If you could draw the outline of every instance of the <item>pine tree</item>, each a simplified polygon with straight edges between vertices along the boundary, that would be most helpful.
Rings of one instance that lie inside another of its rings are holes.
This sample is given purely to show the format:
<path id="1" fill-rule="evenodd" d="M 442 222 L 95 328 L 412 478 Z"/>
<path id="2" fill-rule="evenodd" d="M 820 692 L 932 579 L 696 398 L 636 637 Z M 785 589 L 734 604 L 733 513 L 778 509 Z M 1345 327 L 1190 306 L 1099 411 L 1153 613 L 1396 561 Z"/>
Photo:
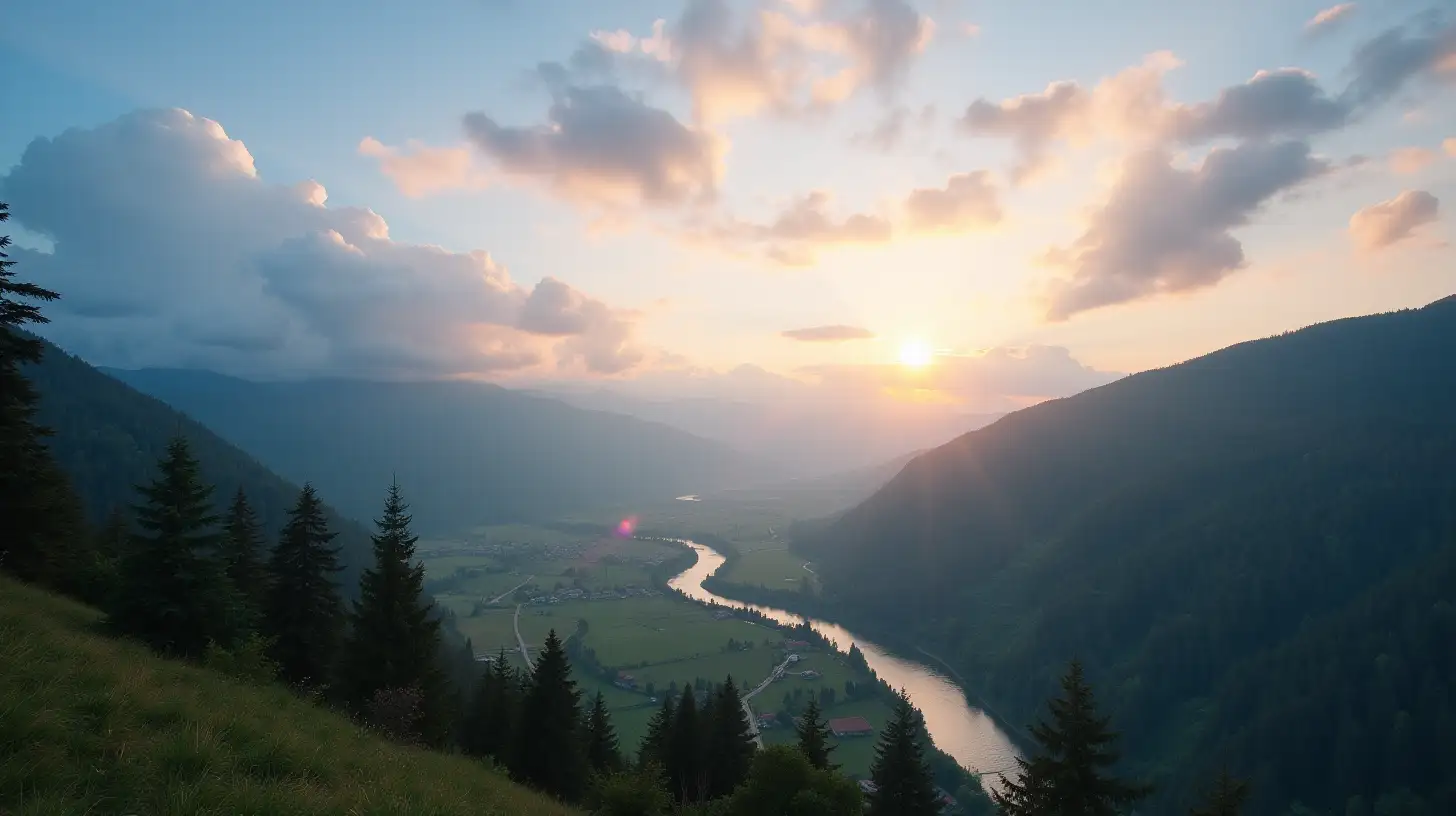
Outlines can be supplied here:
<path id="1" fill-rule="evenodd" d="M 588 762 L 594 772 L 603 773 L 617 770 L 621 765 L 621 759 L 617 737 L 606 708 L 603 694 L 599 691 L 596 695 L 585 723 L 586 751 Z"/>
<path id="2" fill-rule="evenodd" d="M 198 658 L 210 642 L 230 649 L 237 633 L 234 607 L 220 564 L 214 560 L 219 537 L 210 502 L 212 487 L 204 484 L 185 438 L 177 437 L 169 444 L 154 482 L 139 489 L 145 502 L 135 508 L 137 531 L 120 563 L 117 589 L 109 610 L 109 623 L 119 633 L 140 639 L 163 654 Z"/>
<path id="3" fill-rule="evenodd" d="M 931 771 L 926 761 L 920 738 L 920 723 L 918 715 L 903 691 L 899 694 L 893 717 L 881 735 L 871 767 L 871 779 L 878 788 L 868 796 L 868 815 L 873 816 L 935 816 L 940 810 Z"/>
<path id="4" fill-rule="evenodd" d="M 52 302 L 59 297 L 54 291 L 14 279 L 14 263 L 5 251 L 11 244 L 9 236 L 0 236 L 0 526 L 0 568 L 24 580 L 40 582 L 66 589 L 67 572 L 75 568 L 80 542 L 85 541 L 84 522 L 74 490 L 42 439 L 50 433 L 35 421 L 38 397 L 22 366 L 39 362 L 45 348 L 40 340 L 22 332 L 24 325 L 48 323 L 37 302 Z M 0 202 L 0 223 L 9 220 L 8 205 Z"/>
<path id="5" fill-rule="evenodd" d="M 707 799 L 706 780 L 702 761 L 703 741 L 693 686 L 686 683 L 678 702 L 667 744 L 667 753 L 665 767 L 670 792 L 678 802 L 698 802 Z"/>
<path id="6" fill-rule="evenodd" d="M 521 708 L 522 727 L 518 729 L 511 769 L 514 776 L 523 782 L 567 801 L 577 801 L 585 788 L 587 765 L 581 737 L 580 693 L 570 675 L 570 666 L 561 641 L 552 628 L 532 670 L 531 677 Z"/>
<path id="7" fill-rule="evenodd" d="M 380 690 L 414 688 L 420 695 L 422 706 L 419 736 L 428 744 L 439 744 L 445 737 L 446 680 L 439 664 L 441 635 L 439 621 L 432 617 L 432 606 L 423 589 L 424 567 L 415 558 L 416 537 L 410 532 L 411 517 L 396 482 L 389 489 L 382 518 L 376 520 L 377 533 L 372 536 L 374 564 L 361 575 L 359 598 L 350 617 L 350 632 L 344 648 L 340 679 L 344 698 L 356 715 L 363 714 L 369 701 Z"/>
<path id="8" fill-rule="evenodd" d="M 494 758 L 499 764 L 506 765 L 513 742 L 514 729 L 521 700 L 519 694 L 520 682 L 515 670 L 510 666 L 506 651 L 502 649 L 487 671 L 481 677 L 465 719 L 462 749 L 469 755 Z"/>
<path id="9" fill-rule="evenodd" d="M 1019 774 L 1016 780 L 1003 779 L 1003 791 L 992 791 L 992 798 L 1005 816 L 1038 816 L 1045 813 L 1067 813 L 1082 816 L 1110 816 L 1125 812 L 1150 793 L 1149 787 L 1124 781 L 1103 773 L 1120 758 L 1113 746 L 1117 738 L 1108 718 L 1098 715 L 1092 691 L 1085 679 L 1080 661 L 1073 660 L 1061 682 L 1063 696 L 1050 701 L 1051 723 L 1042 722 L 1032 726 L 1029 732 L 1040 748 L 1029 758 L 1018 758 Z"/>
<path id="10" fill-rule="evenodd" d="M 310 484 L 305 484 L 282 532 L 268 565 L 269 594 L 265 614 L 264 635 L 272 640 L 270 655 L 278 664 L 281 678 L 292 685 L 317 688 L 327 686 L 334 667 L 342 634 L 343 609 L 337 587 L 331 576 L 340 570 L 337 547 L 330 545 L 336 534 L 329 530 L 321 501 Z"/>
<path id="11" fill-rule="evenodd" d="M 665 772 L 669 747 L 669 742 L 676 716 L 675 701 L 672 695 L 665 694 L 660 708 L 649 721 L 647 731 L 639 750 L 638 764 L 643 767 L 654 764 Z"/>
<path id="12" fill-rule="evenodd" d="M 838 747 L 830 743 L 831 733 L 815 699 L 811 698 L 803 713 L 796 723 L 796 730 L 798 737 L 798 746 L 808 759 L 813 767 L 823 770 L 837 770 L 839 766 L 830 762 L 830 754 Z"/>
<path id="13" fill-rule="evenodd" d="M 747 778 L 756 746 L 740 694 L 730 675 L 714 695 L 707 744 L 706 768 L 710 774 L 709 797 L 716 798 L 729 794 Z"/>
<path id="14" fill-rule="evenodd" d="M 1239 816 L 1249 795 L 1248 783 L 1232 776 L 1225 766 L 1220 772 L 1207 796 L 1206 802 L 1200 807 L 1193 808 L 1190 812 L 1190 816 Z"/>
<path id="15" fill-rule="evenodd" d="M 267 600 L 267 573 L 264 556 L 266 545 L 260 525 L 243 489 L 239 486 L 226 517 L 221 547 L 222 558 L 226 577 L 240 605 L 240 623 L 247 631 L 256 631 L 261 627 L 263 613 Z"/>

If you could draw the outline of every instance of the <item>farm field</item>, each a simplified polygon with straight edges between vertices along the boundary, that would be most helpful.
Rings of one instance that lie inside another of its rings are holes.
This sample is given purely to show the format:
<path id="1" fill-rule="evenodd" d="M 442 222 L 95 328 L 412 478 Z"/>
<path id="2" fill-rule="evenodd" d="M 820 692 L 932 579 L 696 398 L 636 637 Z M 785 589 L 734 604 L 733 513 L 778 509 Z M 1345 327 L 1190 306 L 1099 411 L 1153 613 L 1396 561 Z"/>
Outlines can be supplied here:
<path id="1" fill-rule="evenodd" d="M 784 547 L 744 551 L 721 571 L 721 576 L 726 580 L 738 583 L 753 584 L 775 589 L 797 589 L 805 579 L 813 581 L 815 576 L 804 568 L 804 559 L 792 553 Z"/>

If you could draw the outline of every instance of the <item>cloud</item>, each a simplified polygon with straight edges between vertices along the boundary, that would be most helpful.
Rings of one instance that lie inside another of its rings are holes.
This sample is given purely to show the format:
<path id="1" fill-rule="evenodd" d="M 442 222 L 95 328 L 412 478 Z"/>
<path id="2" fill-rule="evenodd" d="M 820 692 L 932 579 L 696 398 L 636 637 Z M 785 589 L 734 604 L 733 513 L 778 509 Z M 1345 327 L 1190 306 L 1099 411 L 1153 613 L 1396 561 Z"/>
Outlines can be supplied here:
<path id="1" fill-rule="evenodd" d="M 1439 153 L 1435 150 L 1419 147 L 1405 147 L 1394 150 L 1390 155 L 1389 161 L 1392 171 L 1399 174 L 1412 174 L 1417 173 L 1434 163 L 1439 157 Z"/>
<path id="2" fill-rule="evenodd" d="M 1452 157 L 1456 157 L 1456 138 L 1446 138 L 1442 143 L 1442 148 L 1446 155 Z"/>
<path id="3" fill-rule="evenodd" d="M 1070 248 L 1051 249 L 1046 258 L 1070 274 L 1054 282 L 1047 294 L 1047 318 L 1058 322 L 1084 311 L 1164 293 L 1188 291 L 1212 285 L 1246 264 L 1242 247 L 1229 231 L 1244 224 L 1270 198 L 1326 171 L 1327 164 L 1311 156 L 1308 145 L 1298 141 L 1250 142 L 1231 148 L 1213 149 L 1196 169 L 1176 168 L 1167 149 L 1155 148 L 1131 156 L 1106 201 L 1093 215 L 1087 229 Z"/>
<path id="4" fill-rule="evenodd" d="M 1009 138 L 1018 148 L 1021 158 L 1010 174 L 1014 184 L 1029 180 L 1048 166 L 1050 148 L 1057 143 L 1086 143 L 1106 136 L 1144 138 L 1163 127 L 1162 119 L 1167 115 L 1161 81 L 1163 75 L 1181 63 L 1170 52 L 1155 52 L 1139 64 L 1106 79 L 1090 90 L 1073 81 L 1054 82 L 1040 93 L 1028 94 L 997 102 L 981 98 L 970 103 L 960 120 L 961 129 L 969 135 Z"/>
<path id="5" fill-rule="evenodd" d="M 986 170 L 954 175 L 949 178 L 944 188 L 922 188 L 913 190 L 906 199 L 905 208 L 910 228 L 919 231 L 957 231 L 994 225 L 1002 220 L 1003 214 L 999 201 L 999 193 Z"/>
<path id="6" fill-rule="evenodd" d="M 1223 137 L 1241 139 L 1259 139 L 1301 137 L 1338 129 L 1347 123 L 1350 111 L 1344 103 L 1328 95 L 1309 72 L 1298 69 L 1287 68 L 1256 73 L 1248 82 L 1222 89 L 1213 101 L 1174 109 L 1171 114 L 1170 128 L 1174 137 L 1183 142 L 1196 144 Z"/>
<path id="7" fill-rule="evenodd" d="M 473 167 L 472 157 L 468 147 L 439 148 L 426 145 L 411 139 L 404 148 L 390 147 L 371 137 L 365 137 L 358 146 L 359 154 L 379 160 L 381 171 L 392 180 L 403 194 L 412 198 L 452 189 L 481 189 L 487 185 L 487 177 Z"/>
<path id="8" fill-rule="evenodd" d="M 1331 29 L 1338 23 L 1348 18 L 1356 9 L 1357 4 L 1353 2 L 1346 2 L 1323 9 L 1314 15 L 1305 25 L 1306 32 L 1313 33 L 1326 31 Z"/>
<path id="9" fill-rule="evenodd" d="M 195 366 L 250 376 L 340 375 L 418 377 L 491 374 L 550 364 L 608 370 L 631 358 L 632 313 L 609 308 L 547 277 L 533 289 L 520 285 L 484 251 L 458 252 L 393 240 L 385 220 L 369 209 L 328 206 L 325 188 L 313 180 L 285 186 L 260 179 L 248 149 L 213 121 L 176 109 L 135 112 L 92 129 L 74 129 L 32 142 L 0 187 L 22 225 L 52 241 L 54 252 L 21 251 L 17 257 L 32 278 L 61 292 L 64 298 L 49 309 L 48 337 L 97 363 L 121 366 Z"/>
<path id="10" fill-rule="evenodd" d="M 849 51 L 856 64 L 857 80 L 885 91 L 893 90 L 904 78 L 914 57 L 924 51 L 933 37 L 936 25 L 929 17 L 922 15 L 906 0 L 867 0 L 860 12 L 842 23 Z"/>
<path id="11" fill-rule="evenodd" d="M 1449 79 L 1456 75 L 1456 24 L 1448 22 L 1436 15 L 1424 15 L 1411 26 L 1393 27 L 1362 44 L 1354 52 L 1348 69 L 1351 79 L 1342 95 L 1342 101 L 1353 110 L 1362 111 L 1388 101 L 1414 79 Z"/>
<path id="12" fill-rule="evenodd" d="M 874 338 L 875 334 L 869 330 L 861 327 L 835 324 L 787 330 L 781 332 L 781 336 L 789 339 L 806 342 L 836 342 Z"/>
<path id="13" fill-rule="evenodd" d="M 829 213 L 832 197 L 827 191 L 817 190 L 791 200 L 771 221 L 760 223 L 730 217 L 720 218 L 705 225 L 689 223 L 683 228 L 682 237 L 690 241 L 705 243 L 734 252 L 742 252 L 758 247 L 764 258 L 785 266 L 806 266 L 815 263 L 817 250 L 829 246 L 847 244 L 870 244 L 887 242 L 893 237 L 893 224 L 884 216 L 856 213 L 840 218 Z"/>
<path id="14" fill-rule="evenodd" d="M 1418 227 L 1436 220 L 1438 216 L 1439 200 L 1429 192 L 1418 190 L 1406 190 L 1392 199 L 1368 206 L 1355 213 L 1350 219 L 1349 228 L 1352 238 L 1359 247 L 1372 251 L 1390 246 L 1411 236 Z"/>
<path id="15" fill-rule="evenodd" d="M 934 121 L 936 114 L 935 105 L 926 105 L 917 113 L 911 111 L 908 107 L 901 105 L 890 108 L 870 130 L 853 135 L 850 140 L 853 144 L 885 152 L 891 150 L 901 142 L 907 131 L 912 125 L 921 128 L 928 128 Z"/>
<path id="16" fill-rule="evenodd" d="M 465 115 L 464 124 L 469 140 L 507 174 L 539 180 L 564 197 L 596 203 L 672 205 L 712 198 L 721 169 L 719 145 L 711 135 L 682 124 L 669 113 L 654 107 L 610 84 L 584 87 L 568 86 L 560 89 L 548 112 L 546 125 L 534 127 L 503 126 L 481 111 Z"/>

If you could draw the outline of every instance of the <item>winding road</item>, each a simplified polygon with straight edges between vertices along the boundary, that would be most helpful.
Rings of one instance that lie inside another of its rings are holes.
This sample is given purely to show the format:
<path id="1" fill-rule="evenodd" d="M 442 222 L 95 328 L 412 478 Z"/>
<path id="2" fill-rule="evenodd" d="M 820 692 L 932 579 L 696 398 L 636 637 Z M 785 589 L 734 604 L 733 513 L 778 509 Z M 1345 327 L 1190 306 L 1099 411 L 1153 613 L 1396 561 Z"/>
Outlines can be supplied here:
<path id="1" fill-rule="evenodd" d="M 526 666 L 528 672 L 533 671 L 533 663 L 530 657 L 527 646 L 521 634 L 519 627 L 519 620 L 522 604 L 517 604 L 513 622 L 515 633 L 518 643 L 519 648 Z"/>
<path id="2" fill-rule="evenodd" d="M 787 659 L 775 668 L 768 677 L 755 688 L 742 697 L 742 703 L 744 711 L 748 719 L 755 743 L 760 749 L 764 748 L 756 717 L 750 704 L 750 700 L 764 690 L 774 681 L 780 678 L 792 660 Z"/>
<path id="3" fill-rule="evenodd" d="M 488 602 L 491 604 L 495 604 L 499 603 L 514 592 L 527 584 L 535 578 L 535 575 L 530 575 L 519 584 L 515 586 Z"/>

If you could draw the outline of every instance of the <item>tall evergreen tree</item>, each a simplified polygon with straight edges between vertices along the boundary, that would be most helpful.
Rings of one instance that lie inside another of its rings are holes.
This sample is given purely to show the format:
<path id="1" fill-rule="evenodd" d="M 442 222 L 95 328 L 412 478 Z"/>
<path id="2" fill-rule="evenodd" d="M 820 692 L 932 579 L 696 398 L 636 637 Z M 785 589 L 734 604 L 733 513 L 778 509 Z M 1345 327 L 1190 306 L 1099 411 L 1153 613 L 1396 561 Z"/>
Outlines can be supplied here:
<path id="1" fill-rule="evenodd" d="M 240 622 L 248 631 L 257 631 L 262 624 L 263 614 L 267 601 L 267 574 L 265 554 L 266 543 L 260 525 L 243 489 L 239 486 L 226 516 L 221 546 L 222 560 L 226 577 L 241 607 Z"/>
<path id="2" fill-rule="evenodd" d="M 350 617 L 350 631 L 343 652 L 340 679 L 344 698 L 356 714 L 362 714 L 375 693 L 383 689 L 414 688 L 419 692 L 422 704 L 420 736 L 429 744 L 437 744 L 445 738 L 446 680 L 440 665 L 440 623 L 432 615 L 432 605 L 424 591 L 424 567 L 415 557 L 416 536 L 410 531 L 411 515 L 396 482 L 389 489 L 382 517 L 376 521 L 377 532 L 372 538 L 375 563 L 360 576 L 360 594 Z"/>
<path id="3" fill-rule="evenodd" d="M 586 751 L 588 762 L 594 772 L 603 773 L 617 770 L 622 765 L 617 736 L 607 711 L 603 694 L 599 691 L 596 695 L 585 722 Z"/>
<path id="4" fill-rule="evenodd" d="M 25 325 L 48 323 L 39 305 L 59 298 L 56 292 L 15 279 L 14 263 L 5 251 L 11 244 L 10 236 L 0 236 L 0 523 L 4 527 L 0 540 L 0 567 L 23 580 L 63 585 L 69 569 L 74 569 L 79 543 L 84 540 L 84 523 L 74 491 L 43 441 L 49 432 L 35 421 L 38 397 L 22 367 L 39 362 L 44 349 L 41 341 L 21 331 Z M 9 220 L 8 205 L 0 202 L 0 223 Z"/>
<path id="5" fill-rule="evenodd" d="M 1050 700 L 1051 722 L 1039 722 L 1029 729 L 1039 748 L 1030 758 L 1018 758 L 1019 774 L 1016 780 L 1003 779 L 1003 791 L 992 791 L 992 798 L 1005 816 L 1040 816 L 1047 813 L 1063 813 L 1081 816 L 1114 816 L 1128 811 L 1151 792 L 1147 786 L 1125 781 L 1105 773 L 1120 757 L 1114 747 L 1117 737 L 1107 717 L 1098 714 L 1090 685 L 1086 682 L 1080 661 L 1073 660 L 1061 682 L 1063 696 Z"/>
<path id="6" fill-rule="evenodd" d="M 871 779 L 878 788 L 868 796 L 868 816 L 935 816 L 940 810 L 931 770 L 928 766 L 920 740 L 920 718 L 903 691 L 898 696 L 893 717 L 882 732 L 871 768 Z"/>
<path id="7" fill-rule="evenodd" d="M 329 684 L 343 633 L 344 612 L 337 585 L 331 577 L 341 569 L 338 560 L 338 548 L 330 544 L 336 534 L 329 530 L 322 503 L 313 487 L 305 483 L 289 516 L 268 565 L 269 594 L 265 614 L 264 635 L 273 640 L 270 655 L 279 665 L 280 677 L 291 684 L 318 688 Z"/>
<path id="8" fill-rule="evenodd" d="M 714 695 L 708 731 L 706 767 L 711 776 L 709 794 L 713 798 L 728 795 L 747 778 L 756 746 L 741 696 L 730 675 Z"/>
<path id="9" fill-rule="evenodd" d="M 521 710 L 522 727 L 518 729 L 511 773 L 523 782 L 567 801 L 577 801 L 586 787 L 587 765 L 581 737 L 580 693 L 570 675 L 570 666 L 561 641 L 552 628 L 534 665 Z"/>
<path id="10" fill-rule="evenodd" d="M 117 588 L 109 609 L 109 622 L 119 633 L 138 638 L 163 654 L 198 657 L 211 641 L 227 649 L 233 644 L 237 631 L 234 605 L 220 564 L 214 560 L 219 537 L 210 502 L 212 487 L 203 483 L 185 438 L 177 437 L 169 444 L 153 483 L 138 488 L 144 501 L 135 508 L 137 530 L 120 563 Z"/>
<path id="11" fill-rule="evenodd" d="M 830 743 L 831 733 L 815 699 L 811 697 L 803 713 L 795 724 L 798 738 L 798 746 L 808 759 L 813 767 L 823 770 L 836 770 L 839 766 L 830 762 L 830 754 L 838 747 Z"/>
<path id="12" fill-rule="evenodd" d="M 678 802 L 700 802 L 707 798 L 706 776 L 702 761 L 704 744 L 693 686 L 689 682 L 684 687 L 678 702 L 667 744 L 667 752 L 665 768 L 670 792 Z"/>
<path id="13" fill-rule="evenodd" d="M 671 694 L 664 694 L 661 706 L 649 721 L 647 731 L 640 746 L 638 761 L 639 766 L 645 767 L 654 764 L 665 772 L 673 725 L 676 719 L 675 700 Z"/>
<path id="14" fill-rule="evenodd" d="M 513 745 L 514 728 L 520 702 L 520 682 L 516 671 L 510 666 L 506 651 L 502 648 L 488 670 L 482 674 L 466 715 L 461 746 L 465 753 L 475 756 L 492 757 L 501 765 L 506 765 Z"/>
<path id="15" fill-rule="evenodd" d="M 1249 797 L 1249 787 L 1246 781 L 1233 777 L 1225 766 L 1216 778 L 1204 804 L 1191 810 L 1189 816 L 1240 816 L 1243 807 Z"/>

